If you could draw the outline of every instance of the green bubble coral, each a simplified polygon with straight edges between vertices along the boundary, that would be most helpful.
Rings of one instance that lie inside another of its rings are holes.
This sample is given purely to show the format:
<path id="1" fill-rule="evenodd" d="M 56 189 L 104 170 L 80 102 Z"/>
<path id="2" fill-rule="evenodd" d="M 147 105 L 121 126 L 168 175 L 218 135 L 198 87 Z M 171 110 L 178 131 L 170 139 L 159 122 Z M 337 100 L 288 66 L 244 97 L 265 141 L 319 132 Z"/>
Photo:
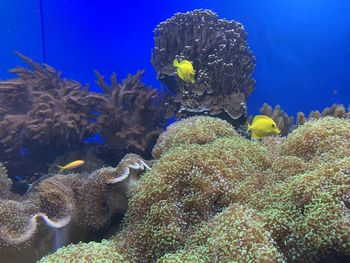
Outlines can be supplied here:
<path id="1" fill-rule="evenodd" d="M 123 262 L 156 262 L 160 263 L 201 262 L 318 262 L 321 258 L 332 253 L 339 253 L 346 256 L 350 256 L 350 149 L 349 121 L 331 118 L 327 118 L 311 121 L 296 129 L 286 139 L 268 138 L 261 143 L 249 141 L 230 131 L 232 127 L 224 125 L 226 132 L 219 132 L 222 122 L 208 117 L 198 117 L 179 122 L 165 134 L 159 143 L 155 161 L 152 167 L 131 190 L 130 195 L 129 206 L 122 231 L 114 236 L 110 241 L 113 246 L 108 253 L 117 253 L 128 258 Z M 105 257 L 116 258 L 106 253 Z"/>
<path id="2" fill-rule="evenodd" d="M 350 255 L 350 240 L 349 199 L 350 193 L 349 189 L 350 183 L 350 158 L 345 158 L 334 163 L 330 167 L 327 163 L 320 165 L 315 169 L 295 176 L 287 179 L 280 184 L 270 185 L 260 192 L 252 196 L 249 202 L 250 206 L 261 212 L 266 217 L 266 224 L 265 228 L 270 231 L 272 236 L 287 259 L 291 261 L 314 261 L 316 255 L 323 255 L 332 250 Z"/>
<path id="3" fill-rule="evenodd" d="M 95 242 L 72 244 L 65 247 L 61 248 L 54 253 L 43 258 L 38 262 L 43 263 L 77 263 L 75 262 L 84 263 L 127 263 L 131 261 L 116 250 L 116 246 L 113 240 L 103 240 L 101 243 Z"/>
<path id="4" fill-rule="evenodd" d="M 350 120 L 330 117 L 327 117 L 308 122 L 294 130 L 281 145 L 281 155 L 287 155 L 296 156 L 307 161 L 312 161 L 315 157 L 317 160 L 316 164 L 329 160 L 334 160 L 345 157 L 350 155 Z"/>
<path id="5" fill-rule="evenodd" d="M 129 243 L 131 252 L 135 258 L 150 261 L 154 260 L 166 253 L 173 252 L 180 248 L 186 239 L 189 229 L 203 221 L 207 221 L 231 203 L 240 201 L 240 196 L 237 195 L 236 190 L 242 180 L 258 171 L 267 169 L 270 165 L 265 147 L 235 135 L 231 137 L 220 138 L 204 145 L 192 144 L 174 147 L 163 154 L 161 158 L 155 162 L 151 170 L 142 177 L 139 184 L 131 190 L 131 198 L 129 202 L 129 208 L 126 219 Z"/>
<path id="6" fill-rule="evenodd" d="M 277 245 L 271 237 L 270 233 L 264 229 L 264 225 L 263 221 L 258 214 L 254 211 L 245 207 L 236 205 L 232 205 L 207 222 L 203 223 L 192 236 L 188 238 L 184 249 L 180 250 L 173 254 L 167 254 L 157 261 L 158 262 L 222 262 L 284 262 L 284 258 L 278 251 Z"/>
<path id="7" fill-rule="evenodd" d="M 175 146 L 193 144 L 205 144 L 211 142 L 219 137 L 232 136 L 239 134 L 235 130 L 232 125 L 225 121 L 218 118 L 209 117 L 203 116 L 194 116 L 174 123 L 168 127 L 164 133 L 160 135 L 155 146 L 154 146 L 152 154 L 154 158 L 158 158 L 165 152 L 171 148 Z"/>

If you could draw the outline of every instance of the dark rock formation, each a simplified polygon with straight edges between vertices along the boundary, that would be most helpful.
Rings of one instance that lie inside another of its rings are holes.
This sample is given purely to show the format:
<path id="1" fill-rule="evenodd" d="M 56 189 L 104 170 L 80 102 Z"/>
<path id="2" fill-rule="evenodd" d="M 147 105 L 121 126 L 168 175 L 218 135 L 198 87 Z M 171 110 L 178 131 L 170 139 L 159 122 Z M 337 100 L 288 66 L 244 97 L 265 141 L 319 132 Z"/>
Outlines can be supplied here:
<path id="1" fill-rule="evenodd" d="M 154 35 L 155 46 L 151 61 L 160 79 L 175 95 L 174 99 L 181 116 L 190 116 L 194 112 L 198 114 L 208 113 L 212 115 L 227 114 L 226 118 L 232 123 L 246 112 L 246 102 L 254 87 L 255 82 L 252 76 L 255 66 L 255 59 L 247 45 L 246 39 L 247 35 L 242 25 L 234 21 L 219 19 L 217 15 L 209 10 L 196 10 L 186 13 L 178 13 L 155 28 Z M 178 78 L 174 78 L 175 71 L 172 65 L 174 58 L 181 60 L 185 59 L 191 61 L 196 71 L 194 84 L 189 84 Z"/>

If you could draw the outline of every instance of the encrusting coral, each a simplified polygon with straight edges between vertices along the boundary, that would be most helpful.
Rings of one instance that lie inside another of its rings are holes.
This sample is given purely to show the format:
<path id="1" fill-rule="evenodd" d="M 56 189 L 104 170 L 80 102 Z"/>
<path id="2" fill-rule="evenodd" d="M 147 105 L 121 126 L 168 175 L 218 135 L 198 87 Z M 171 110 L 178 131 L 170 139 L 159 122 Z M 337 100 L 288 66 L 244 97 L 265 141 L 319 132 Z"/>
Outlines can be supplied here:
<path id="1" fill-rule="evenodd" d="M 262 143 L 252 142 L 234 133 L 217 134 L 208 140 L 199 144 L 194 140 L 173 140 L 173 148 L 170 144 L 154 163 L 152 167 L 131 190 L 131 198 L 123 230 L 110 239 L 114 244 L 109 253 L 117 253 L 134 262 L 275 262 L 318 262 L 330 253 L 350 258 L 350 165 L 349 152 L 341 149 L 349 144 L 349 120 L 328 117 L 317 120 L 310 121 L 296 129 L 284 139 L 277 137 L 266 138 Z M 177 130 L 184 138 L 189 131 L 188 137 L 192 137 L 189 123 L 196 123 L 196 119 L 188 119 L 183 121 L 185 129 L 181 129 L 181 121 L 175 125 L 176 129 L 169 133 L 165 132 L 163 140 L 174 137 Z M 209 117 L 201 117 L 203 122 L 216 123 Z M 196 125 L 196 129 L 204 129 L 198 133 L 203 133 L 206 125 Z M 217 124 L 228 130 L 225 122 L 218 121 Z M 336 158 L 330 153 L 337 151 Z"/>
<path id="2" fill-rule="evenodd" d="M 127 208 L 127 192 L 131 185 L 140 178 L 141 173 L 150 168 L 143 159 L 136 155 L 128 154 L 116 168 L 102 168 L 89 175 L 83 174 L 56 175 L 46 179 L 33 186 L 25 196 L 18 200 L 0 199 L 0 256 L 22 263 L 25 257 L 29 261 L 40 255 L 46 254 L 54 249 L 53 245 L 61 246 L 73 241 L 81 240 L 88 233 L 108 226 L 112 216 L 117 213 L 124 213 Z M 62 238 L 59 233 L 64 233 Z"/>
<path id="3" fill-rule="evenodd" d="M 156 27 L 154 31 L 154 39 L 155 45 L 151 61 L 160 79 L 175 95 L 174 101 L 178 105 L 179 115 L 189 116 L 193 113 L 202 113 L 206 112 L 212 115 L 227 114 L 226 119 L 231 123 L 246 113 L 246 102 L 254 87 L 255 83 L 252 76 L 255 66 L 255 59 L 246 42 L 247 35 L 242 25 L 236 22 L 218 18 L 216 14 L 209 10 L 195 10 L 190 12 L 176 14 Z M 173 66 L 173 60 L 177 57 L 180 61 L 184 59 L 191 61 L 196 71 L 194 84 L 188 84 L 178 78 L 174 81 L 173 76 L 175 72 Z"/>

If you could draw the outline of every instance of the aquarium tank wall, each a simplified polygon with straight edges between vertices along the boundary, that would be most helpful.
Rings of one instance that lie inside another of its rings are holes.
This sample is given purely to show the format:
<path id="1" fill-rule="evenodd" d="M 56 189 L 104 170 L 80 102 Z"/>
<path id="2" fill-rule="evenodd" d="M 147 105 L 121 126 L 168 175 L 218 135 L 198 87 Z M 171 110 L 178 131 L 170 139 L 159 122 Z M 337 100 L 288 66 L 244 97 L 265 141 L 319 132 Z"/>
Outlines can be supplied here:
<path id="1" fill-rule="evenodd" d="M 0 176 L 0 262 L 350 262 L 350 15 L 350 2 L 345 0 L 275 1 L 271 0 L 135 1 L 11 0 L 0 3 Z"/>

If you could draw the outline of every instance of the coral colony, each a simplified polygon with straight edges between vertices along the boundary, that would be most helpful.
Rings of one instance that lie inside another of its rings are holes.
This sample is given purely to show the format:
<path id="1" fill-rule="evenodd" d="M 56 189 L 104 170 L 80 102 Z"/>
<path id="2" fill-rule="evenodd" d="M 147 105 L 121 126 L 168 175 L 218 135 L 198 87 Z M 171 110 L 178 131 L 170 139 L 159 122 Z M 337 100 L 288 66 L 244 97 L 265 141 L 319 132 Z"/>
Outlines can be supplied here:
<path id="1" fill-rule="evenodd" d="M 246 101 L 254 88 L 255 82 L 252 76 L 255 66 L 255 59 L 247 45 L 246 39 L 247 35 L 242 25 L 234 21 L 220 20 L 216 14 L 208 10 L 197 10 L 187 13 L 178 13 L 171 18 L 159 24 L 154 31 L 154 38 L 155 46 L 151 61 L 161 81 L 175 94 L 173 99 L 181 116 L 191 113 L 207 113 L 214 116 L 222 114 L 231 123 L 246 113 Z M 196 79 L 192 86 L 178 78 L 172 79 L 173 71 L 168 69 L 175 57 L 191 60 L 196 71 Z"/>
<path id="2" fill-rule="evenodd" d="M 155 28 L 155 45 L 152 62 L 160 80 L 166 85 L 172 94 L 146 86 L 141 82 L 142 70 L 120 83 L 114 73 L 108 85 L 102 75 L 96 71 L 97 81 L 103 92 L 93 92 L 76 81 L 62 79 L 57 71 L 48 65 L 41 65 L 24 56 L 18 54 L 31 68 L 19 67 L 13 70 L 17 78 L 0 82 L 0 154 L 4 164 L 0 165 L 0 259 L 8 262 L 158 262 L 321 262 L 329 259 L 350 260 L 350 127 L 349 114 L 342 105 L 334 105 L 322 112 L 314 111 L 307 118 L 303 112 L 298 114 L 296 123 L 278 105 L 274 109 L 266 104 L 261 108 L 261 113 L 272 118 L 281 131 L 281 135 L 266 137 L 258 141 L 252 140 L 246 132 L 247 109 L 246 102 L 254 87 L 254 58 L 247 45 L 245 31 L 239 23 L 222 19 L 209 10 L 197 10 L 190 12 L 176 14 Z M 172 66 L 175 59 L 191 61 L 195 70 L 195 81 L 185 82 L 176 75 L 176 69 Z M 103 145 L 85 141 L 90 137 L 99 133 L 104 140 Z M 55 165 L 68 163 L 67 168 L 81 167 L 60 173 Z M 167 120 L 175 115 L 178 119 L 164 130 Z M 119 164 L 115 167 L 108 165 L 111 158 Z M 19 173 L 25 171 L 25 175 L 18 179 Z M 20 192 L 19 185 L 27 187 Z"/>

